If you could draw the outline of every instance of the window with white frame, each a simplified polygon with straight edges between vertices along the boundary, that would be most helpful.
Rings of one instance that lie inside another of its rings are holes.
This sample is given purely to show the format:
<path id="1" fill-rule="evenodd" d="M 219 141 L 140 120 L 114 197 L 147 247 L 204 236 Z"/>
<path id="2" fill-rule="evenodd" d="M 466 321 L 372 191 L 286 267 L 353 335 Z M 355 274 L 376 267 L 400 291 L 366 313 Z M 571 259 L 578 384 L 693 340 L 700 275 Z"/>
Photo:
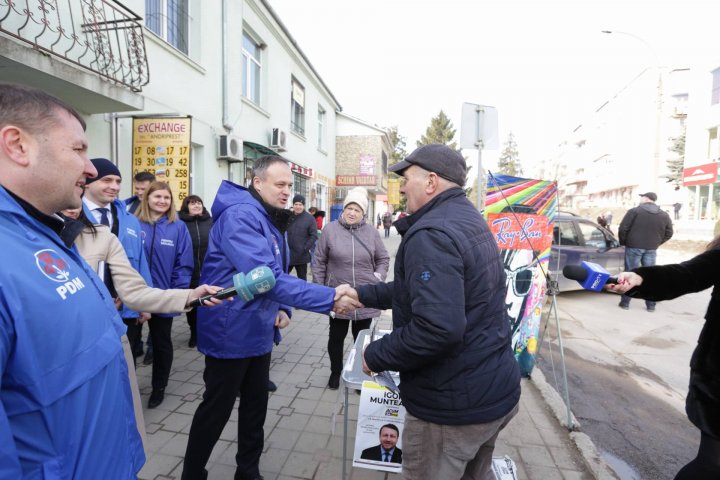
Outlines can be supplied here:
<path id="1" fill-rule="evenodd" d="M 318 121 L 318 149 L 323 150 L 325 149 L 325 133 L 326 111 L 321 107 L 323 106 L 318 105 L 318 117 L 317 115 Z"/>
<path id="2" fill-rule="evenodd" d="M 708 143 L 707 158 L 711 161 L 720 161 L 720 150 L 718 147 L 718 127 L 713 127 L 708 130 Z"/>
<path id="3" fill-rule="evenodd" d="M 189 20 L 188 10 L 189 0 L 145 0 L 146 13 L 145 22 L 147 27 L 175 48 L 187 55 L 188 53 L 188 42 Z"/>
<path id="4" fill-rule="evenodd" d="M 243 33 L 242 64 L 243 71 L 242 76 L 242 95 L 249 100 L 256 104 L 260 104 L 260 85 L 261 63 L 261 45 L 245 32 Z"/>
<path id="5" fill-rule="evenodd" d="M 291 129 L 297 133 L 304 136 L 305 128 L 305 111 L 304 107 L 305 101 L 305 91 L 303 86 L 294 78 L 292 78 L 291 87 Z"/>
<path id="6" fill-rule="evenodd" d="M 713 78 L 711 98 L 711 105 L 715 105 L 720 103 L 720 67 L 712 72 Z"/>
<path id="7" fill-rule="evenodd" d="M 314 205 L 318 210 L 323 211 L 327 211 L 327 186 L 320 183 L 316 183 L 316 197 L 315 195 L 316 200 Z"/>

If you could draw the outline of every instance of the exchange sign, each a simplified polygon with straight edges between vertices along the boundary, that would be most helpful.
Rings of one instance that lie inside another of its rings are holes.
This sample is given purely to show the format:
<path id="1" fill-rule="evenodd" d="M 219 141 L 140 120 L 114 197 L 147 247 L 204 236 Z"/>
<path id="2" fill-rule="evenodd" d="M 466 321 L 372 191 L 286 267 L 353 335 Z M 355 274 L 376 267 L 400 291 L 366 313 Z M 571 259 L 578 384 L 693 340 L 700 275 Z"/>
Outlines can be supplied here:
<path id="1" fill-rule="evenodd" d="M 155 175 L 157 180 L 165 182 L 169 184 L 173 194 L 176 208 L 179 208 L 182 201 L 189 193 L 189 181 L 191 162 L 191 133 L 192 117 L 161 117 L 159 118 L 133 118 L 133 153 L 132 168 L 133 176 L 139 172 L 146 171 Z"/>

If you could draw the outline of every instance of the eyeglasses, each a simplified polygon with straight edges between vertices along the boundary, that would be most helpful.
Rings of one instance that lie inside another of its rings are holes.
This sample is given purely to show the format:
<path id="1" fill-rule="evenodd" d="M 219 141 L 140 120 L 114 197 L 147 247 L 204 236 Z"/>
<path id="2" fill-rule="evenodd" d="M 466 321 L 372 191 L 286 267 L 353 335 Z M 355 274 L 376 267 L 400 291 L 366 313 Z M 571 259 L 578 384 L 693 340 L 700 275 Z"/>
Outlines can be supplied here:
<path id="1" fill-rule="evenodd" d="M 521 297 L 526 296 L 529 292 L 532 285 L 532 281 L 534 273 L 535 264 L 518 267 L 516 270 L 506 270 L 507 280 L 512 286 L 514 294 Z"/>

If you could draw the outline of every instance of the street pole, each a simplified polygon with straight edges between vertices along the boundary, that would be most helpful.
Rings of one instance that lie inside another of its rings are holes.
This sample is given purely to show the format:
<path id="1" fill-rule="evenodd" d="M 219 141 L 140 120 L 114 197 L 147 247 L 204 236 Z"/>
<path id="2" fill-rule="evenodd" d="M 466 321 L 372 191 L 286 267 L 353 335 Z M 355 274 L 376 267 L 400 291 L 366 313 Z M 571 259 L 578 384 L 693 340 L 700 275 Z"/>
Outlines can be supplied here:
<path id="1" fill-rule="evenodd" d="M 484 112 L 483 106 L 477 105 L 476 109 L 478 121 L 476 123 L 476 140 L 475 145 L 478 150 L 476 198 L 476 207 L 478 211 L 482 211 L 484 207 L 484 193 L 482 177 L 482 152 L 484 144 L 482 139 L 481 124 L 480 120 L 483 116 Z"/>
<path id="2" fill-rule="evenodd" d="M 478 149 L 477 168 L 477 180 L 474 188 L 476 196 L 476 208 L 481 212 L 484 208 L 485 198 L 484 194 L 485 190 L 485 185 L 482 166 L 482 149 L 487 148 L 492 149 L 497 147 L 497 111 L 495 107 L 475 104 L 467 102 L 463 104 L 462 115 L 460 141 L 460 147 L 463 149 Z"/>
<path id="3" fill-rule="evenodd" d="M 482 169 L 482 156 L 483 144 L 482 140 L 477 142 L 478 149 L 477 172 L 477 191 L 476 206 L 479 212 L 484 209 L 484 188 L 483 188 L 485 184 L 483 180 Z"/>

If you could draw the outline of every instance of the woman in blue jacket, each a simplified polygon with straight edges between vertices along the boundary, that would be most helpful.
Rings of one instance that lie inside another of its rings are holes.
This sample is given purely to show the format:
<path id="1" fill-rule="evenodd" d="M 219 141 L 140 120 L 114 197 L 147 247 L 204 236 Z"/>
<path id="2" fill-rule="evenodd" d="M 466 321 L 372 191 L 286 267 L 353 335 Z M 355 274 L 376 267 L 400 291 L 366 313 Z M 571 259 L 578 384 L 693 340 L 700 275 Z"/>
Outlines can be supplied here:
<path id="1" fill-rule="evenodd" d="M 141 224 L 144 247 L 154 286 L 163 289 L 189 287 L 193 271 L 193 254 L 191 237 L 185 223 L 179 220 L 173 202 L 172 192 L 168 184 L 161 182 L 153 182 L 146 191 L 137 214 Z M 154 350 L 154 360 L 152 370 L 152 390 L 148 403 L 148 408 L 154 408 L 161 404 L 164 399 L 164 391 L 168 381 L 173 359 L 173 348 L 171 336 L 172 320 L 179 312 L 160 314 L 152 314 L 149 323 L 150 333 Z"/>

